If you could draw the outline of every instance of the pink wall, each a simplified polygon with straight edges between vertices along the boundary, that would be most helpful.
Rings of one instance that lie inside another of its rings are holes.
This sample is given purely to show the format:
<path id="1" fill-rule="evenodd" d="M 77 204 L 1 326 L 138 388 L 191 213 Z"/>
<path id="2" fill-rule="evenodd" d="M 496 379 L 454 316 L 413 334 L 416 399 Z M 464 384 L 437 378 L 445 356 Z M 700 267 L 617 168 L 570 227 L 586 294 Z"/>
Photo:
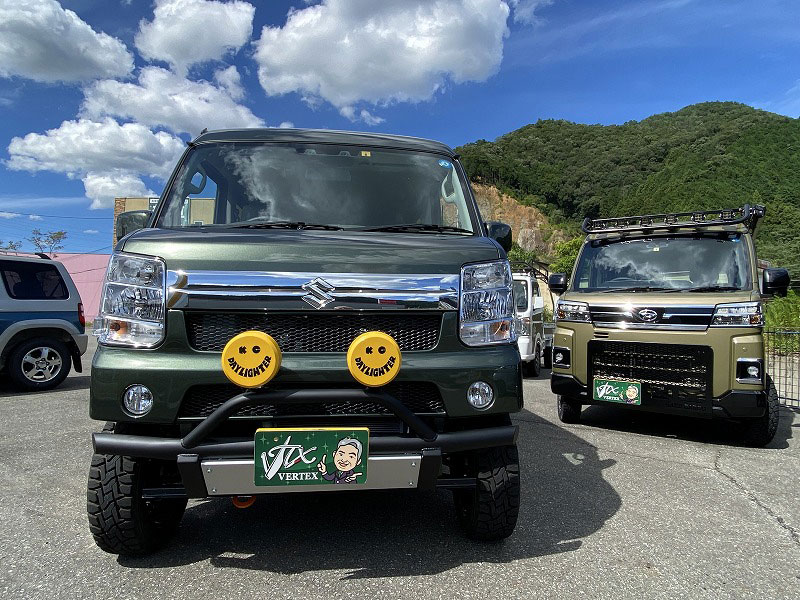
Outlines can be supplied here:
<path id="1" fill-rule="evenodd" d="M 109 254 L 82 254 L 60 253 L 53 257 L 64 265 L 75 283 L 82 300 L 87 323 L 91 323 L 98 312 L 102 284 L 109 258 Z"/>

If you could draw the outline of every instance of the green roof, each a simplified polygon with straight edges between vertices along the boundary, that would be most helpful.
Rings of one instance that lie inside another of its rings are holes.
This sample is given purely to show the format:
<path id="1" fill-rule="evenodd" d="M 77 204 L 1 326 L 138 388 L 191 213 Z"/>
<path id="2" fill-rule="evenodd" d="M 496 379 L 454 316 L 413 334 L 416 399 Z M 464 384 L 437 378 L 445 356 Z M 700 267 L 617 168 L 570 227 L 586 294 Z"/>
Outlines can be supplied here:
<path id="1" fill-rule="evenodd" d="M 191 145 L 205 143 L 226 141 L 278 143 L 279 142 L 324 143 L 379 147 L 387 147 L 408 150 L 414 150 L 441 153 L 451 156 L 455 155 L 454 151 L 447 145 L 436 141 L 413 137 L 375 133 L 304 129 L 272 128 L 252 128 L 209 131 L 201 134 L 191 142 Z"/>

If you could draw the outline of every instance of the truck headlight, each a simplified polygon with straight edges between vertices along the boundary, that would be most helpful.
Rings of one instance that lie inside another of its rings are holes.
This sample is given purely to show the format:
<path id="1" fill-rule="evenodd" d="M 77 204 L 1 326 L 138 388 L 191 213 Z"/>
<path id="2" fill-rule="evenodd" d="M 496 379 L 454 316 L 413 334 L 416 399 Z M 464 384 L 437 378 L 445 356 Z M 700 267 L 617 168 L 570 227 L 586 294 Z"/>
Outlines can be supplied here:
<path id="1" fill-rule="evenodd" d="M 513 342 L 517 339 L 514 324 L 514 304 L 512 294 L 512 279 L 509 261 L 494 261 L 494 262 L 466 265 L 461 270 L 460 325 L 460 338 L 466 345 L 475 346 Z"/>
<path id="2" fill-rule="evenodd" d="M 591 322 L 591 316 L 588 304 L 583 302 L 568 301 L 564 300 L 558 300 L 556 310 L 556 320 L 561 321 L 586 322 Z"/>
<path id="3" fill-rule="evenodd" d="M 744 302 L 740 303 L 717 304 L 712 320 L 711 326 L 748 327 L 756 326 L 760 327 L 764 325 L 764 317 L 761 304 L 760 302 Z"/>
<path id="4" fill-rule="evenodd" d="M 100 312 L 95 322 L 95 333 L 100 344 L 149 348 L 161 342 L 164 337 L 165 313 L 165 264 L 161 259 L 121 253 L 116 253 L 111 256 L 102 290 Z"/>

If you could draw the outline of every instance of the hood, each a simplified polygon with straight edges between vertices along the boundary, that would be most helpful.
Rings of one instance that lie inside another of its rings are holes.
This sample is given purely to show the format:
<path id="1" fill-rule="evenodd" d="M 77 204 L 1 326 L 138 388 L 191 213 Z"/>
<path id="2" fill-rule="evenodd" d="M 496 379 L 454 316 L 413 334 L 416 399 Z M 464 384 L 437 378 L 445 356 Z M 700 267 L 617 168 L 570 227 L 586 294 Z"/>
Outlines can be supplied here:
<path id="1" fill-rule="evenodd" d="M 756 301 L 761 299 L 759 293 L 754 290 L 740 290 L 724 292 L 647 292 L 583 293 L 571 291 L 565 293 L 559 298 L 570 301 L 584 302 L 592 306 L 622 306 L 628 304 L 635 306 L 710 306 L 725 303 Z"/>
<path id="2" fill-rule="evenodd" d="M 143 229 L 124 239 L 121 249 L 127 252 L 162 257 L 170 270 L 239 271 L 267 271 L 329 273 L 372 273 L 381 274 L 422 273 L 457 274 L 464 263 L 497 260 L 502 254 L 496 242 L 488 237 L 445 234 L 296 230 L 225 230 L 199 229 L 195 230 Z"/>

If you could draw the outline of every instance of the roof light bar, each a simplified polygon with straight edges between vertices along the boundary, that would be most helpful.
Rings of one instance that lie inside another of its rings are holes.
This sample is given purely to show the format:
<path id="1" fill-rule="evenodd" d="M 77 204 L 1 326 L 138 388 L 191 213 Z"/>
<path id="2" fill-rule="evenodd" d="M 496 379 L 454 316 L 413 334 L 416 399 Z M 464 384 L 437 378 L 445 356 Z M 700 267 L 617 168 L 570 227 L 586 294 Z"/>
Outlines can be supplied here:
<path id="1" fill-rule="evenodd" d="M 621 217 L 615 218 L 594 219 L 586 218 L 581 226 L 584 233 L 609 233 L 633 231 L 649 231 L 661 229 L 709 227 L 723 225 L 746 224 L 750 231 L 754 231 L 758 220 L 765 215 L 765 207 L 761 205 L 752 206 L 745 204 L 742 208 L 684 212 Z"/>

